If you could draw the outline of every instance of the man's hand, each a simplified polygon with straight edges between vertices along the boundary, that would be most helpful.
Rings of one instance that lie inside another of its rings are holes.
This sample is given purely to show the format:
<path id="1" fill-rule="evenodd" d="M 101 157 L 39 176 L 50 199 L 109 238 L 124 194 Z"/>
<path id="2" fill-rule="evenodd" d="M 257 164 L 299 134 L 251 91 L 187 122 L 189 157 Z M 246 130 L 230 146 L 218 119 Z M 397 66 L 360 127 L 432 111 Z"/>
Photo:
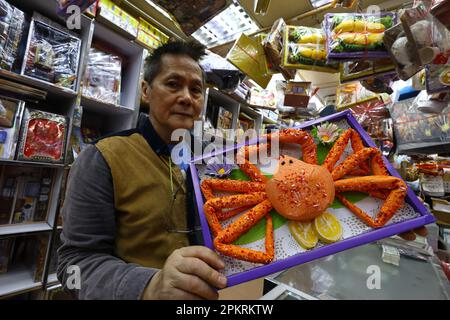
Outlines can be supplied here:
<path id="1" fill-rule="evenodd" d="M 216 253 L 206 247 L 200 246 L 192 246 L 175 250 L 167 259 L 162 270 L 158 271 L 152 278 L 144 292 L 143 299 L 146 300 L 160 299 L 164 300 L 169 299 L 179 300 L 190 299 L 218 299 L 218 294 L 215 288 L 221 289 L 225 287 L 227 279 L 216 270 L 224 268 L 224 264 Z"/>
<path id="2" fill-rule="evenodd" d="M 414 241 L 416 238 L 416 234 L 423 237 L 427 236 L 427 231 L 426 227 L 423 226 L 416 229 L 406 232 L 397 235 L 407 241 Z"/>

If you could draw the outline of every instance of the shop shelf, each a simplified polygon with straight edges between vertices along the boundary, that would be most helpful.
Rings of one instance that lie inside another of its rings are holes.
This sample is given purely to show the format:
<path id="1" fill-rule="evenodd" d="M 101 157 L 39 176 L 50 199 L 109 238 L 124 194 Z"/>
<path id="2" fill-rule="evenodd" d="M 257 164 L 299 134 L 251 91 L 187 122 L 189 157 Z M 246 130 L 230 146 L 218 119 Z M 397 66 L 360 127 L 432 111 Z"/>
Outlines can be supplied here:
<path id="1" fill-rule="evenodd" d="M 11 235 L 30 233 L 37 232 L 52 231 L 52 228 L 48 223 L 44 222 L 37 222 L 35 223 L 13 224 L 0 226 L 0 236 Z"/>
<path id="2" fill-rule="evenodd" d="M 0 275 L 0 297 L 4 298 L 9 295 L 17 294 L 22 293 L 36 289 L 42 286 L 42 282 L 35 282 L 33 273 L 28 267 L 24 266 L 17 266 L 12 270 L 4 274 Z"/>

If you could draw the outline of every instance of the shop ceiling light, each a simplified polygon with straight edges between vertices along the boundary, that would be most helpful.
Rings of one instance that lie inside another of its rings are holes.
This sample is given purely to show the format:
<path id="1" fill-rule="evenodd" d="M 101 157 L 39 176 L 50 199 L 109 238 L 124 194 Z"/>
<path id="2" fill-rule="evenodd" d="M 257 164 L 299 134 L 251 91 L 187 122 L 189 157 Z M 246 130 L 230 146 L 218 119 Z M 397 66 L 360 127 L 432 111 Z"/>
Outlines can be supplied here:
<path id="1" fill-rule="evenodd" d="M 254 8 L 254 12 L 257 14 L 265 15 L 267 12 L 270 2 L 270 0 L 254 0 L 255 5 Z"/>
<path id="2" fill-rule="evenodd" d="M 240 5 L 236 0 L 231 5 L 191 35 L 196 39 L 203 44 L 208 47 L 216 46 L 234 40 L 242 33 L 246 33 L 246 34 L 255 32 L 259 30 L 258 26 Z"/>
<path id="3" fill-rule="evenodd" d="M 314 8 L 318 8 L 330 3 L 334 1 L 332 0 L 310 0 L 311 3 Z"/>

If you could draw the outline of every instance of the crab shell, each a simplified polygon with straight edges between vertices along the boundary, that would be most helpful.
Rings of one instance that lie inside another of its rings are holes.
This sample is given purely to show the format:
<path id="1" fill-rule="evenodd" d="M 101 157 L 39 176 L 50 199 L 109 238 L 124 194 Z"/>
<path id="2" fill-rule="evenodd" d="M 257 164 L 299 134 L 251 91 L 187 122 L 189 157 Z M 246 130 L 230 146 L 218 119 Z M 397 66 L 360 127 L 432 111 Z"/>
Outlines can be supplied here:
<path id="1" fill-rule="evenodd" d="M 272 179 L 269 180 L 266 185 L 266 191 L 268 198 L 277 212 L 284 217 L 290 220 L 305 221 L 310 221 L 325 211 L 333 202 L 335 195 L 335 189 L 333 179 L 329 171 L 322 166 L 309 164 L 297 159 L 283 155 L 280 159 L 277 170 Z"/>

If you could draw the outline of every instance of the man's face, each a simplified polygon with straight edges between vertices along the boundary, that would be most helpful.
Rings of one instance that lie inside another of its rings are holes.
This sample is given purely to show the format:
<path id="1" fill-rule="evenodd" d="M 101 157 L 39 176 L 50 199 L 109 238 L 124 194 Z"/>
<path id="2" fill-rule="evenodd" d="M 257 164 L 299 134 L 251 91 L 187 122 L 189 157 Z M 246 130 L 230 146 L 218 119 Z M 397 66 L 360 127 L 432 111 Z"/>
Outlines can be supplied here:
<path id="1" fill-rule="evenodd" d="M 155 125 L 161 129 L 166 130 L 170 133 L 176 129 L 192 129 L 194 125 L 194 121 L 199 118 L 203 106 L 204 98 L 203 94 L 204 90 L 203 85 L 202 71 L 197 62 L 185 55 L 179 55 L 167 54 L 162 57 L 162 61 L 161 70 L 150 85 L 144 86 L 143 97 L 146 102 L 150 105 L 150 115 Z"/>

